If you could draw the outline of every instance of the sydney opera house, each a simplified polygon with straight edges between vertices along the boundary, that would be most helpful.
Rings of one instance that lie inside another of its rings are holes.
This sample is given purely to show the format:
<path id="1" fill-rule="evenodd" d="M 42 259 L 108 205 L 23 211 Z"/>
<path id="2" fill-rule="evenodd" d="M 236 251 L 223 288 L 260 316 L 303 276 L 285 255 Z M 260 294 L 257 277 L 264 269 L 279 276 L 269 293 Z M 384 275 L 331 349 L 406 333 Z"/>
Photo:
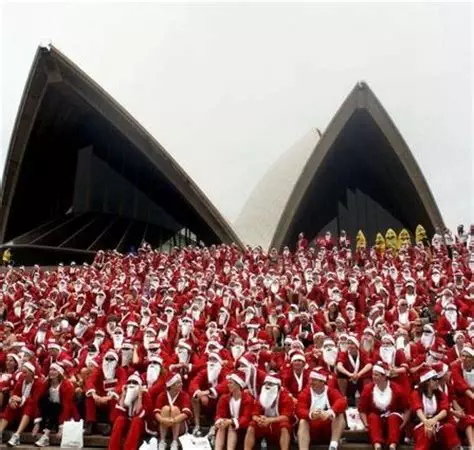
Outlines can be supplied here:
<path id="1" fill-rule="evenodd" d="M 154 247 L 163 249 L 193 243 L 213 244 L 222 242 L 240 245 L 260 245 L 264 248 L 294 246 L 299 232 L 311 239 L 325 230 L 337 232 L 343 229 L 353 236 L 362 228 L 372 244 L 377 230 L 406 228 L 411 231 L 421 222 L 429 233 L 444 223 L 432 194 L 412 153 L 387 113 L 366 83 L 357 83 L 322 134 L 311 130 L 273 165 L 257 185 L 235 223 L 229 224 L 200 189 L 163 147 L 106 92 L 57 49 L 40 47 L 37 51 L 24 91 L 9 147 L 2 186 L 0 240 L 3 248 L 10 247 L 17 261 L 27 265 L 32 263 L 53 264 L 62 261 L 90 261 L 97 249 L 114 249 L 125 252 L 146 240 Z"/>

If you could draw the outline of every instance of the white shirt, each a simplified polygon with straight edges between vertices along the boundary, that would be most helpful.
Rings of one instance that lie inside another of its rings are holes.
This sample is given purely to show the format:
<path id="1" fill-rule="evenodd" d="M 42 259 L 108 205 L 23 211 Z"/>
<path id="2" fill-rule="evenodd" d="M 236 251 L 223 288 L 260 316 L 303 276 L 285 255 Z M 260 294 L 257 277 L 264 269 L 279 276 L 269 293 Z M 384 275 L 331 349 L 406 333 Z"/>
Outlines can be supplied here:
<path id="1" fill-rule="evenodd" d="M 59 394 L 60 385 L 59 385 L 55 388 L 51 386 L 50 385 L 49 392 L 49 400 L 53 403 L 60 403 L 60 392 Z"/>
<path id="2" fill-rule="evenodd" d="M 310 415 L 317 410 L 326 410 L 330 408 L 327 392 L 328 389 L 326 385 L 324 389 L 321 394 L 316 393 L 312 388 L 311 391 L 311 400 Z"/>
<path id="3" fill-rule="evenodd" d="M 423 393 L 422 397 L 423 407 L 424 413 L 426 417 L 432 417 L 436 415 L 437 407 L 437 402 L 436 397 L 434 394 L 430 400 L 427 396 L 426 397 Z"/>
<path id="4" fill-rule="evenodd" d="M 230 413 L 232 418 L 234 419 L 238 419 L 239 417 L 241 402 L 242 398 L 236 399 L 231 396 L 229 404 Z"/>

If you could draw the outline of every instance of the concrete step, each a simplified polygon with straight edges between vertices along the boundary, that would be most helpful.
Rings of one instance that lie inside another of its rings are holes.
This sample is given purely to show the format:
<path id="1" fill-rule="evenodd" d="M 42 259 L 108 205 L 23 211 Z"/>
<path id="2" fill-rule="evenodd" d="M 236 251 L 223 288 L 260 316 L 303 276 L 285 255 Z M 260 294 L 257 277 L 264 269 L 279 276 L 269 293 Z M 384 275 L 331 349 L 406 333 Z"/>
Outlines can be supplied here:
<path id="1" fill-rule="evenodd" d="M 89 436 L 84 436 L 84 448 L 104 448 L 108 446 L 108 442 L 109 438 L 99 435 L 93 435 Z M 35 436 L 31 433 L 26 432 L 21 435 L 21 446 L 27 445 L 27 448 L 31 448 L 39 437 L 40 436 Z M 61 440 L 54 435 L 50 435 L 50 444 L 53 446 L 59 446 Z M 6 430 L 3 434 L 3 442 L 5 447 L 6 442 L 10 439 L 12 432 Z"/>

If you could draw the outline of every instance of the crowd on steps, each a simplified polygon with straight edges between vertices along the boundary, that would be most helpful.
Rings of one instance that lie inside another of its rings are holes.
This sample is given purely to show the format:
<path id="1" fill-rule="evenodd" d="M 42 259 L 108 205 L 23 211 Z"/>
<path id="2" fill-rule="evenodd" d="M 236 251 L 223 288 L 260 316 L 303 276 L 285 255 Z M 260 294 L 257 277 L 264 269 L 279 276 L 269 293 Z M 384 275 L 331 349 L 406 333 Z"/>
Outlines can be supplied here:
<path id="1" fill-rule="evenodd" d="M 420 224 L 414 232 L 388 230 L 377 235 L 371 248 L 361 230 L 353 243 L 344 231 L 334 237 L 329 232 L 310 242 L 300 233 L 295 249 L 240 248 L 235 245 L 175 248 L 169 253 L 159 252 L 144 242 L 137 252 L 124 255 L 114 251 L 98 251 L 93 264 L 58 266 L 55 270 L 10 268 L 0 274 L 0 437 L 7 428 L 14 431 L 6 444 L 18 447 L 23 433 L 32 427 L 37 447 L 48 446 L 53 432 L 60 435 L 65 421 L 84 419 L 84 434 L 97 433 L 97 423 L 109 438 L 109 449 L 138 449 L 146 437 L 157 436 L 160 449 L 178 450 L 179 436 L 188 430 L 196 436 L 203 435 L 203 417 L 212 418 L 209 435 L 216 450 L 242 448 L 250 450 L 262 441 L 270 448 L 288 449 L 294 439 L 301 450 L 315 443 L 327 445 L 330 450 L 338 450 L 348 408 L 356 408 L 374 449 L 394 449 L 408 439 L 416 450 L 458 449 L 463 441 L 474 450 L 474 226 L 466 233 L 461 225 L 455 234 L 438 230 L 430 237 Z"/>

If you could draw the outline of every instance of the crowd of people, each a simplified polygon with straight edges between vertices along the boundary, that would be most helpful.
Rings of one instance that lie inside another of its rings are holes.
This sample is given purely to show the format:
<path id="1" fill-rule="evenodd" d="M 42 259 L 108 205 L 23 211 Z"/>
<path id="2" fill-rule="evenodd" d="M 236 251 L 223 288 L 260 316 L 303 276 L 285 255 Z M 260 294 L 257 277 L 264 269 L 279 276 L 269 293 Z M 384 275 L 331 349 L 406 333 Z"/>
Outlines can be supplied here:
<path id="1" fill-rule="evenodd" d="M 300 450 L 307 450 L 311 443 L 322 443 L 336 450 L 346 425 L 346 408 L 356 406 L 375 450 L 386 446 L 393 450 L 406 438 L 412 441 L 416 450 L 459 448 L 463 439 L 474 450 L 474 226 L 466 233 L 461 226 L 454 237 L 449 231 L 437 231 L 430 240 L 420 225 L 412 237 L 408 231 L 379 233 L 370 248 L 361 230 L 352 245 L 345 231 L 335 238 L 329 232 L 310 243 L 301 233 L 294 251 L 223 245 L 179 248 L 163 254 L 144 243 L 135 254 L 124 255 L 114 251 L 100 251 L 92 264 L 60 266 L 54 271 L 10 267 L 0 274 L 0 436 L 9 427 L 13 432 L 7 444 L 14 447 L 20 444 L 22 433 L 30 427 L 37 436 L 36 446 L 48 446 L 52 432 L 61 435 L 64 421 L 84 419 L 84 434 L 101 433 L 110 435 L 109 449 L 137 449 L 146 437 L 154 435 L 159 439 L 159 450 L 178 450 L 178 437 L 188 429 L 196 436 L 203 435 L 203 418 L 209 418 L 215 449 L 235 449 L 239 444 L 250 450 L 261 440 L 275 448 L 287 450 L 295 438 Z"/>

